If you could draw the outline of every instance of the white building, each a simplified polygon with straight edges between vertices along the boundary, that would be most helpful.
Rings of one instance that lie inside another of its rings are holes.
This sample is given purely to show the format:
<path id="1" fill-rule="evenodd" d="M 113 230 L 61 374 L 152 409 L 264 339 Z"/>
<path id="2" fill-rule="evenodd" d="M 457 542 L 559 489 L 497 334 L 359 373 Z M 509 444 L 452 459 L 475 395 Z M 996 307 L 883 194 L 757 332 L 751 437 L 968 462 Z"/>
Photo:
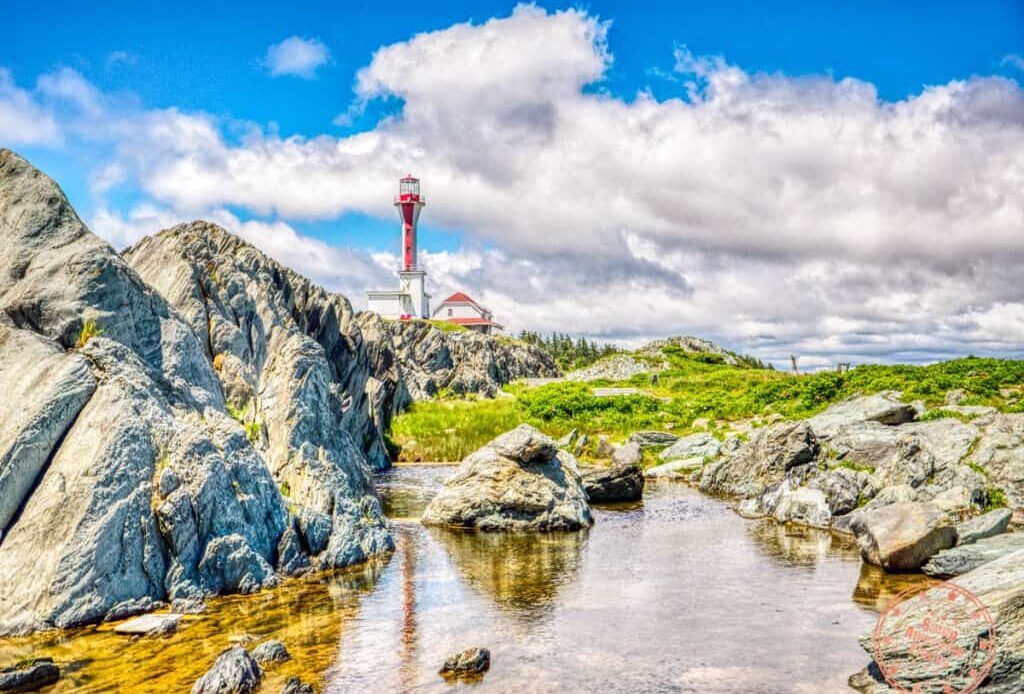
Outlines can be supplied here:
<path id="1" fill-rule="evenodd" d="M 450 322 L 488 335 L 495 330 L 501 330 L 503 326 L 493 321 L 492 313 L 463 292 L 456 292 L 443 301 L 434 312 L 433 319 Z"/>

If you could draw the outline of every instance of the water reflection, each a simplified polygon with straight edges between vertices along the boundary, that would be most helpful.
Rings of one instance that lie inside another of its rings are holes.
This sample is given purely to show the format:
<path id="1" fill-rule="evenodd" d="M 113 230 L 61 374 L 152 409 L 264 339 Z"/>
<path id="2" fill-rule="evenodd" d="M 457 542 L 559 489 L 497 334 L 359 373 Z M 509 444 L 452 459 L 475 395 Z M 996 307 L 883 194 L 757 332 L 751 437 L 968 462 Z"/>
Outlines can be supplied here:
<path id="1" fill-rule="evenodd" d="M 501 607 L 534 611 L 538 617 L 553 603 L 559 591 L 575 579 L 579 570 L 588 535 L 587 531 L 554 533 L 485 533 L 437 528 L 427 530 L 432 539 L 442 545 L 462 578 L 467 584 L 489 596 Z"/>
<path id="2" fill-rule="evenodd" d="M 876 612 L 882 612 L 901 592 L 914 588 L 922 588 L 936 581 L 922 574 L 888 574 L 878 567 L 863 562 L 861 566 L 859 578 L 853 592 L 852 598 L 855 603 Z"/>
<path id="3" fill-rule="evenodd" d="M 746 522 L 747 531 L 756 545 L 768 557 L 783 566 L 813 566 L 826 557 L 848 557 L 852 559 L 859 557 L 859 552 L 854 542 L 834 534 L 829 531 L 789 524 L 781 524 L 768 520 Z"/>
<path id="4" fill-rule="evenodd" d="M 52 656 L 61 668 L 63 677 L 47 694 L 119 692 L 145 693 L 186 692 L 234 639 L 246 634 L 262 639 L 275 637 L 286 644 L 294 659 L 267 670 L 265 691 L 279 691 L 287 677 L 294 675 L 313 683 L 321 681 L 324 672 L 336 656 L 338 640 L 358 615 L 362 599 L 388 570 L 391 557 L 381 557 L 361 566 L 308 580 L 289 580 L 278 588 L 250 596 L 233 596 L 210 599 L 205 614 L 186 616 L 176 633 L 165 637 L 132 639 L 113 633 L 113 624 L 59 632 L 48 632 L 18 639 L 0 639 L 0 665 L 31 657 Z"/>

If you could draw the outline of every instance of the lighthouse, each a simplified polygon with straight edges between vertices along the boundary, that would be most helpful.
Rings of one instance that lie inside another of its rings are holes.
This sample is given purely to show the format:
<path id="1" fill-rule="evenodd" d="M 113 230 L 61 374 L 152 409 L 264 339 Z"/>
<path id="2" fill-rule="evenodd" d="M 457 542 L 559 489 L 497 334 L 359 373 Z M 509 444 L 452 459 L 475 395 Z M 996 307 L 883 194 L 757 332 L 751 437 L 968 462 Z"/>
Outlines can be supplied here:
<path id="1" fill-rule="evenodd" d="M 399 290 L 367 291 L 368 308 L 386 318 L 410 319 L 430 317 L 429 295 L 426 291 L 426 271 L 419 267 L 417 260 L 417 228 L 419 216 L 426 202 L 420 191 L 420 181 L 410 174 L 399 180 L 399 191 L 394 200 L 394 205 L 399 215 L 402 227 L 401 240 L 401 265 L 398 271 L 399 281 Z"/>

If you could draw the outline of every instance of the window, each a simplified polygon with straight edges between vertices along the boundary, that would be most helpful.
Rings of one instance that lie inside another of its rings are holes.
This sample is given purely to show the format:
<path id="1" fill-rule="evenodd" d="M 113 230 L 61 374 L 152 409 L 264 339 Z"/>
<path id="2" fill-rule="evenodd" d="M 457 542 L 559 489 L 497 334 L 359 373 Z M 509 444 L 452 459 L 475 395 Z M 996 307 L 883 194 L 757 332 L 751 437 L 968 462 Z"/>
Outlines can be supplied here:
<path id="1" fill-rule="evenodd" d="M 447 314 L 449 317 L 453 316 L 453 309 L 448 307 Z"/>

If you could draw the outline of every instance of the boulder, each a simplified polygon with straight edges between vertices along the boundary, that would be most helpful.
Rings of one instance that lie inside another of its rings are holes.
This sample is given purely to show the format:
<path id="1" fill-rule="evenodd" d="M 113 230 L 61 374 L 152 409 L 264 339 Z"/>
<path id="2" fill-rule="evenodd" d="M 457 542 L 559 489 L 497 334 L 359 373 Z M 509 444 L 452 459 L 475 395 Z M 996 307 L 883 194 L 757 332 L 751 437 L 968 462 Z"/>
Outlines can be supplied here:
<path id="1" fill-rule="evenodd" d="M 313 685 L 305 684 L 297 677 L 293 676 L 289 677 L 281 691 L 281 694 L 315 694 L 315 692 L 312 686 Z"/>
<path id="2" fill-rule="evenodd" d="M 639 465 L 635 464 L 617 465 L 605 468 L 595 468 L 584 470 L 581 477 L 583 486 L 587 493 L 590 503 L 606 503 L 636 501 L 641 499 L 644 486 L 644 478 L 643 471 Z"/>
<path id="3" fill-rule="evenodd" d="M 680 437 L 670 433 L 661 431 L 638 431 L 630 435 L 628 442 L 634 443 L 638 444 L 641 448 L 649 448 L 663 446 L 668 446 L 675 443 Z"/>
<path id="4" fill-rule="evenodd" d="M 665 462 L 701 456 L 707 458 L 712 458 L 718 455 L 722 445 L 711 433 L 697 433 L 679 439 L 666 449 L 659 453 L 659 459 Z"/>
<path id="5" fill-rule="evenodd" d="M 614 455 L 616 448 L 610 442 L 607 437 L 602 435 L 598 439 L 595 449 L 595 457 L 602 459 L 609 459 Z"/>
<path id="6" fill-rule="evenodd" d="M 933 506 L 922 503 L 896 503 L 857 514 L 852 526 L 862 557 L 865 561 L 893 572 L 917 570 L 939 551 L 953 547 L 956 542 L 956 531 L 946 514 Z"/>
<path id="7" fill-rule="evenodd" d="M 897 393 L 884 392 L 866 396 L 857 396 L 835 404 L 831 406 L 821 413 L 807 420 L 819 438 L 827 439 L 840 430 L 843 426 L 857 422 L 875 422 L 891 426 L 914 421 L 917 412 L 911 404 L 901 402 Z"/>
<path id="8" fill-rule="evenodd" d="M 262 673 L 258 664 L 244 648 L 236 646 L 221 653 L 210 670 L 194 683 L 190 694 L 251 694 L 259 689 L 262 679 Z"/>
<path id="9" fill-rule="evenodd" d="M 813 431 L 805 421 L 779 423 L 756 431 L 733 454 L 705 466 L 702 471 L 699 484 L 702 491 L 735 495 L 746 498 L 758 495 L 766 488 L 779 483 L 786 477 L 796 477 L 797 487 L 803 478 L 814 470 L 820 447 Z"/>
<path id="10" fill-rule="evenodd" d="M 447 657 L 439 673 L 445 676 L 479 675 L 490 669 L 490 652 L 487 648 L 473 647 Z"/>
<path id="11" fill-rule="evenodd" d="M 278 640 L 269 640 L 260 644 L 252 650 L 252 656 L 258 663 L 268 663 L 283 662 L 291 659 L 291 656 L 283 643 Z"/>
<path id="12" fill-rule="evenodd" d="M 979 539 L 969 544 L 963 544 L 937 553 L 922 568 L 923 572 L 932 576 L 944 578 L 962 575 L 983 565 L 1024 548 L 1024 533 L 1011 533 Z"/>
<path id="13" fill-rule="evenodd" d="M 760 495 L 745 499 L 738 504 L 737 511 L 741 516 L 748 518 L 770 517 L 777 522 L 795 524 L 826 529 L 830 526 L 831 514 L 825 495 L 821 490 L 804 487 L 794 488 L 788 479 L 764 489 Z"/>
<path id="14" fill-rule="evenodd" d="M 33 692 L 55 683 L 60 679 L 60 670 L 53 662 L 52 658 L 38 658 L 17 666 L 0 669 L 0 692 Z"/>
<path id="15" fill-rule="evenodd" d="M 958 545 L 967 545 L 982 539 L 992 537 L 1007 532 L 1013 513 L 1010 509 L 1000 508 L 972 519 L 957 524 Z"/>
<path id="16" fill-rule="evenodd" d="M 967 458 L 967 462 L 986 471 L 990 485 L 1004 492 L 1009 506 L 1016 509 L 1024 508 L 1024 413 L 1012 413 L 995 415 L 984 420 L 971 423 L 983 431 L 977 443 Z"/>
<path id="17" fill-rule="evenodd" d="M 575 530 L 590 526 L 593 522 L 575 460 L 571 455 L 558 449 L 554 441 L 529 425 L 524 424 L 501 435 L 465 459 L 424 511 L 421 521 L 425 524 L 465 527 L 491 531 L 512 530 L 546 531 L 561 530 Z"/>
<path id="18" fill-rule="evenodd" d="M 629 442 L 615 449 L 612 455 L 612 463 L 616 466 L 639 466 L 643 458 L 643 454 L 642 449 L 638 443 L 634 442 Z"/>
<path id="19" fill-rule="evenodd" d="M 996 637 L 994 665 L 979 691 L 988 694 L 1016 694 L 1024 690 L 1024 620 L 1020 607 L 1024 602 L 1024 550 L 1019 550 L 981 566 L 956 578 L 955 584 L 976 596 L 994 620 Z M 927 632 L 930 628 L 921 621 L 929 616 L 929 611 L 920 608 L 926 599 L 932 604 L 950 599 L 944 583 L 908 600 L 901 606 L 901 619 L 887 620 L 881 632 L 876 635 L 870 629 L 859 641 L 867 653 L 873 656 L 877 646 L 883 662 L 899 666 L 898 681 L 901 688 L 908 691 L 918 682 L 936 679 L 934 662 L 920 655 L 920 642 L 899 637 L 910 629 Z M 973 630 L 958 629 L 957 648 L 947 647 L 942 654 L 950 661 L 942 666 L 942 673 L 955 676 L 947 683 L 958 691 L 965 691 L 975 678 L 968 661 L 977 657 L 979 641 L 986 633 Z M 892 691 L 877 684 L 882 681 L 876 663 L 871 663 L 866 672 L 857 676 L 857 683 L 864 692 L 878 693 Z M 968 623 L 978 624 L 976 619 Z"/>

